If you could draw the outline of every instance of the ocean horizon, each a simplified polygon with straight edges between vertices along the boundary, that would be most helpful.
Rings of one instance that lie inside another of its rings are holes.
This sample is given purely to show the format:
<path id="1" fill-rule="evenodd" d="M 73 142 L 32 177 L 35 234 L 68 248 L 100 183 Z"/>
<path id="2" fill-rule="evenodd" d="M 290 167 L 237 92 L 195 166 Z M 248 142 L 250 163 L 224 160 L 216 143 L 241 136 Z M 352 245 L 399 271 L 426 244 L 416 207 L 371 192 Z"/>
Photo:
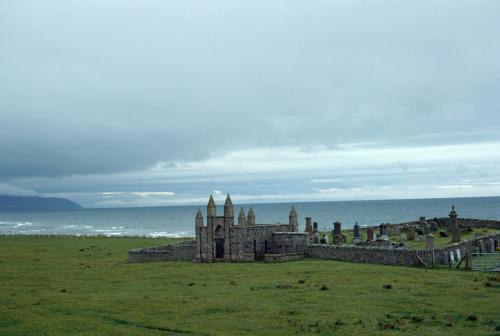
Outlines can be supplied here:
<path id="1" fill-rule="evenodd" d="M 125 236 L 173 237 L 194 236 L 194 219 L 197 208 L 201 209 L 206 221 L 206 205 L 180 205 L 175 206 L 120 208 L 87 208 L 75 210 L 35 211 L 8 211 L 0 212 L 0 234 L 85 235 Z M 294 202 L 245 204 L 234 204 L 235 220 L 242 206 L 247 214 L 250 205 L 254 209 L 257 224 L 266 224 L 287 223 L 290 209 L 293 204 L 298 214 L 300 231 L 304 231 L 306 215 L 312 217 L 313 222 L 317 222 L 320 230 L 332 230 L 334 221 L 339 221 L 345 229 L 352 228 L 356 222 L 361 226 L 370 226 L 382 223 L 397 223 L 417 220 L 421 216 L 431 218 L 448 216 L 451 206 L 455 206 L 459 216 L 463 218 L 500 219 L 500 196 L 493 197 L 433 198 L 421 199 L 367 200 L 344 201 Z M 217 209 L 218 214 L 223 214 L 223 207 L 221 202 Z"/>

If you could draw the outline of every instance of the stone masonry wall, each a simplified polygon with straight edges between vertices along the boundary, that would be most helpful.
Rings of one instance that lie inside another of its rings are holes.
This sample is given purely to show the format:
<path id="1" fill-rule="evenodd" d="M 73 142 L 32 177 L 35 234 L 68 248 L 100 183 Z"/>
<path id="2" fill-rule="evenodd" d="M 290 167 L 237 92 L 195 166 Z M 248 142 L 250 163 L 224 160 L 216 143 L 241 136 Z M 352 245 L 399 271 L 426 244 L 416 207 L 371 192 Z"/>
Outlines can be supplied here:
<path id="1" fill-rule="evenodd" d="M 128 261 L 132 263 L 136 263 L 158 261 L 193 261 L 195 258 L 195 250 L 196 244 L 195 239 L 174 244 L 150 248 L 140 248 L 129 251 L 128 257 Z"/>
<path id="2" fill-rule="evenodd" d="M 459 248 L 461 257 L 472 254 L 482 240 L 484 247 L 488 245 L 492 237 L 496 242 L 500 241 L 500 234 L 493 234 L 471 240 L 458 243 L 441 249 L 427 250 L 412 250 L 388 248 L 349 246 L 322 245 L 318 244 L 312 244 L 307 247 L 306 256 L 313 258 L 327 259 L 351 262 L 368 263 L 391 265 L 420 266 L 423 262 L 428 265 L 441 264 L 448 264 L 450 251 L 456 252 Z"/>

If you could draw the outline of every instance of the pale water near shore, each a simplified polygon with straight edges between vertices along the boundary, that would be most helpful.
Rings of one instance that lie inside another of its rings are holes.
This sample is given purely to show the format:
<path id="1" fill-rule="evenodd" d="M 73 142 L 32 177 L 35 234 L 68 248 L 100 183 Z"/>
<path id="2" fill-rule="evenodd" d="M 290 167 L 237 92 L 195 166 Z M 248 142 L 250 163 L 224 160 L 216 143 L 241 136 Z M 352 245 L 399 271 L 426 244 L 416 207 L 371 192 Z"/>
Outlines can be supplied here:
<path id="1" fill-rule="evenodd" d="M 132 236 L 136 235 L 177 237 L 194 235 L 194 218 L 196 209 L 200 207 L 206 217 L 206 206 L 177 206 L 171 207 L 92 209 L 61 211 L 23 212 L 0 212 L 0 234 L 50 234 Z M 394 223 L 415 220 L 421 215 L 430 218 L 447 216 L 452 204 L 456 206 L 459 217 L 490 219 L 500 220 L 500 197 L 482 197 L 480 198 L 459 198 L 404 200 L 324 202 L 294 203 L 299 216 L 299 230 L 304 230 L 305 216 L 311 216 L 321 229 L 331 229 L 334 221 L 343 222 L 343 228 L 352 228 L 356 221 L 361 225 L 375 225 L 385 222 Z M 281 203 L 277 204 L 253 204 L 257 223 L 268 224 L 281 222 L 287 224 L 289 211 L 292 203 Z M 238 216 L 240 205 L 235 204 L 235 217 Z M 218 207 L 218 213 L 223 214 L 222 207 Z M 248 205 L 244 205 L 245 212 L 248 211 Z"/>

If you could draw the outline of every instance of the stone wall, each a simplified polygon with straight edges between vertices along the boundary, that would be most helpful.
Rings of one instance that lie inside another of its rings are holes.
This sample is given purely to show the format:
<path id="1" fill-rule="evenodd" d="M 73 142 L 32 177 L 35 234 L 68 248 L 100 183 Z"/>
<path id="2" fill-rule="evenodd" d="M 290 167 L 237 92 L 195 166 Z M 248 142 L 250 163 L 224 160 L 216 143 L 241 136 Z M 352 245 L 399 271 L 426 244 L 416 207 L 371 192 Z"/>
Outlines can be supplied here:
<path id="1" fill-rule="evenodd" d="M 128 261 L 132 263 L 159 261 L 193 261 L 195 258 L 195 250 L 196 244 L 195 240 L 188 240 L 190 241 L 185 241 L 175 244 L 149 248 L 140 248 L 129 251 L 128 257 Z"/>
<path id="2" fill-rule="evenodd" d="M 284 224 L 260 224 L 255 226 L 241 227 L 235 226 L 231 228 L 230 235 L 231 233 L 231 261 L 237 261 L 240 259 L 248 259 L 243 257 L 242 255 L 253 254 L 256 260 L 264 260 L 266 253 L 272 252 L 273 246 L 273 233 L 278 232 L 288 232 L 294 229 L 292 225 Z"/>
<path id="3" fill-rule="evenodd" d="M 277 254 L 304 253 L 308 245 L 308 233 L 288 232 L 274 232 L 272 235 L 272 246 L 269 253 Z"/>
<path id="4" fill-rule="evenodd" d="M 500 240 L 500 234 L 490 234 L 479 238 L 454 244 L 441 249 L 425 250 L 412 250 L 392 248 L 367 247 L 353 246 L 343 246 L 312 244 L 307 247 L 306 252 L 307 257 L 323 259 L 327 259 L 351 262 L 393 265 L 419 266 L 424 263 L 427 265 L 445 265 L 449 263 L 451 251 L 454 255 L 454 259 L 458 260 L 456 250 L 460 250 L 460 256 L 463 257 L 472 254 L 482 241 L 483 246 L 489 247 L 491 237 L 497 243 L 497 247 Z"/>

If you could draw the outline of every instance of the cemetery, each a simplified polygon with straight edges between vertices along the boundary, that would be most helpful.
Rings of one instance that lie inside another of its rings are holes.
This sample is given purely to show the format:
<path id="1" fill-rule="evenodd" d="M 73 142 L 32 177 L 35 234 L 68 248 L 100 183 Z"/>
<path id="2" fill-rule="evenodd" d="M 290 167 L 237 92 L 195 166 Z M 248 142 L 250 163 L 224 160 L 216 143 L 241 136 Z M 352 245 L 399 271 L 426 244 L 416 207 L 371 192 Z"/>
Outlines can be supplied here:
<path id="1" fill-rule="evenodd" d="M 318 230 L 318 223 L 313 221 L 311 216 L 305 217 L 305 232 L 298 232 L 298 214 L 293 206 L 290 212 L 288 224 L 256 224 L 254 211 L 250 207 L 247 217 L 241 207 L 236 225 L 231 198 L 227 195 L 223 216 L 217 216 L 214 200 L 211 196 L 208 203 L 206 224 L 199 209 L 195 217 L 196 239 L 177 244 L 147 248 L 139 248 L 129 251 L 128 262 L 169 261 L 226 262 L 250 262 L 254 261 L 277 262 L 290 261 L 306 258 L 314 258 L 364 263 L 412 266 L 430 266 L 447 265 L 472 269 L 472 256 L 495 252 L 499 249 L 500 233 L 500 221 L 459 218 L 454 206 L 449 213 L 449 217 L 428 219 L 420 217 L 418 221 L 394 224 L 384 223 L 374 227 L 361 227 L 357 222 L 352 230 L 342 230 L 342 222 L 334 221 L 332 230 L 328 232 Z M 492 257 L 487 270 L 500 272 L 500 259 L 497 264 Z"/>

